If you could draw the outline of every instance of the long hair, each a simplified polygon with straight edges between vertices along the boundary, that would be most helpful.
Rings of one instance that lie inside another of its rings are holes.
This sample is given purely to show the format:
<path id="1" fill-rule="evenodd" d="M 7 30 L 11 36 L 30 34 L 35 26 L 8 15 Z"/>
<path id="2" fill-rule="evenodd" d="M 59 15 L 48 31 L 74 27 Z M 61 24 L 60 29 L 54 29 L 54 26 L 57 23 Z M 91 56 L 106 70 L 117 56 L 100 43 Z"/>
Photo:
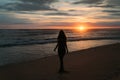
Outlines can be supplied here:
<path id="1" fill-rule="evenodd" d="M 66 44 L 67 39 L 65 34 L 63 30 L 60 30 L 57 40 L 58 40 L 58 43 L 64 43 L 65 42 Z"/>

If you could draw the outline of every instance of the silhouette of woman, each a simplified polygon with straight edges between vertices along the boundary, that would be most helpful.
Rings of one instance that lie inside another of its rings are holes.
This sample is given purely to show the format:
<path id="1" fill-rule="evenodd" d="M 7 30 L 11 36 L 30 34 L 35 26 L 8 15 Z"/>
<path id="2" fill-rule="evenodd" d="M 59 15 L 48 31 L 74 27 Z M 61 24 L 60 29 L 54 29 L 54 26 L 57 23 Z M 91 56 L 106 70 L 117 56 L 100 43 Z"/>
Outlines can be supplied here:
<path id="1" fill-rule="evenodd" d="M 54 49 L 55 52 L 58 47 L 58 54 L 60 62 L 60 66 L 59 73 L 61 73 L 65 72 L 64 69 L 63 59 L 66 52 L 67 53 L 68 53 L 67 42 L 66 44 L 67 40 L 66 36 L 63 30 L 60 30 L 57 40 L 57 44 L 55 48 Z"/>

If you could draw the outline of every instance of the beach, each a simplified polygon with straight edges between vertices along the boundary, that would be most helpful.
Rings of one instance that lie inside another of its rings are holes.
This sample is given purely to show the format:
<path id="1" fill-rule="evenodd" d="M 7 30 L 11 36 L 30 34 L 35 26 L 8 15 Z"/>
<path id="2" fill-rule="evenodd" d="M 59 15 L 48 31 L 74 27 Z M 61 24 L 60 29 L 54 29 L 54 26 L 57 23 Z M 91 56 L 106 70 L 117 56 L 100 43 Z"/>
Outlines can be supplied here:
<path id="1" fill-rule="evenodd" d="M 71 52 L 64 57 L 64 66 L 66 71 L 68 71 L 67 73 L 61 74 L 58 73 L 59 67 L 59 61 L 58 56 L 53 56 L 47 57 L 40 59 L 39 59 L 32 61 L 25 62 L 13 64 L 11 64 L 3 66 L 0 67 L 0 80 L 120 80 L 120 43 L 115 43 L 117 44 L 113 44 L 96 47 L 83 50 Z"/>

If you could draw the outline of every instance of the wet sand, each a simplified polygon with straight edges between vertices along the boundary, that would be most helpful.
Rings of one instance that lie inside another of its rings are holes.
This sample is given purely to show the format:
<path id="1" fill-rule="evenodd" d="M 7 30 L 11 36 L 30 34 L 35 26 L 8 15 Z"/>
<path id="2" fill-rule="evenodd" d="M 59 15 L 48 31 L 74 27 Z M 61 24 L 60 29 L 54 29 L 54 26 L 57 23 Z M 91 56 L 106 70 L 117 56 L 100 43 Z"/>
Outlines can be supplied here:
<path id="1" fill-rule="evenodd" d="M 72 52 L 68 54 L 64 57 L 64 62 L 65 70 L 69 72 L 61 74 L 58 73 L 59 65 L 59 61 L 58 56 L 53 56 L 40 59 L 32 61 L 21 63 L 14 64 L 3 66 L 0 67 L 0 80 L 120 80 L 120 43 L 116 43 L 116 44 L 107 45 L 93 48 L 88 49 L 79 51 Z"/>

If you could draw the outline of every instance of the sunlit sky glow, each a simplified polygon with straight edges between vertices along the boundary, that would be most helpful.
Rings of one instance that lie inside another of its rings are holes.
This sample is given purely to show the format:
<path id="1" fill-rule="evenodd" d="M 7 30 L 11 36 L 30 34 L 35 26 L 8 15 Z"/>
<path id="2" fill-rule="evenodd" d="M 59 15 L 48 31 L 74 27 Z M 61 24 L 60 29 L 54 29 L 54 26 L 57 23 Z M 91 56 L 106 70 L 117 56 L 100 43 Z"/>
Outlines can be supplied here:
<path id="1" fill-rule="evenodd" d="M 71 28 L 71 29 L 77 26 L 78 25 L 83 25 L 91 27 L 95 27 L 104 28 L 102 27 L 119 28 L 120 26 L 120 0 L 0 0 L 0 28 L 3 29 L 25 29 L 32 29 L 36 28 L 41 29 L 47 29 L 52 28 L 50 29 L 57 28 Z"/>

